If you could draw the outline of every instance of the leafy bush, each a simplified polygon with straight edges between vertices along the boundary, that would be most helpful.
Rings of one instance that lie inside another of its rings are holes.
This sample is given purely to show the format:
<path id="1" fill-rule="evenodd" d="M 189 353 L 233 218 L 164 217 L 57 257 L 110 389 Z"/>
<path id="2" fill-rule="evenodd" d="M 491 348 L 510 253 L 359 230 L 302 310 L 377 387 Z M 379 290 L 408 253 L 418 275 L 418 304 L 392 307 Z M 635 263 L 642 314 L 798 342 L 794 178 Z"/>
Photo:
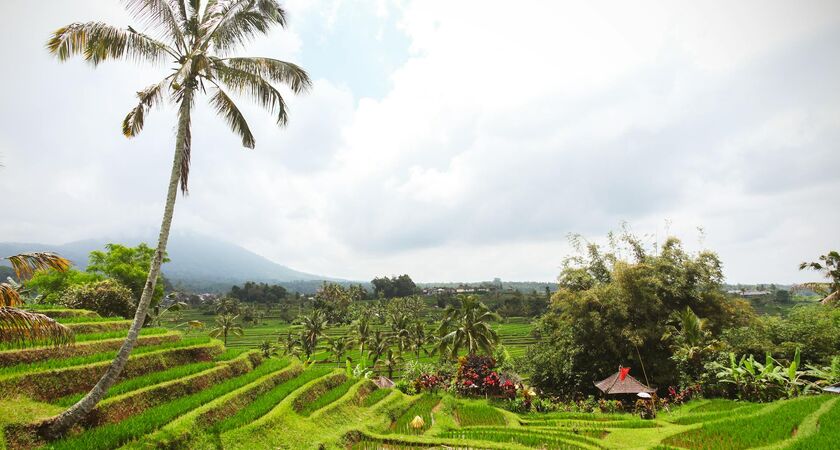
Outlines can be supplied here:
<path id="1" fill-rule="evenodd" d="M 105 317 L 118 316 L 125 318 L 132 318 L 137 307 L 131 291 L 124 286 L 113 280 L 104 280 L 94 283 L 70 286 L 60 297 L 59 302 L 66 307 L 92 310 Z"/>

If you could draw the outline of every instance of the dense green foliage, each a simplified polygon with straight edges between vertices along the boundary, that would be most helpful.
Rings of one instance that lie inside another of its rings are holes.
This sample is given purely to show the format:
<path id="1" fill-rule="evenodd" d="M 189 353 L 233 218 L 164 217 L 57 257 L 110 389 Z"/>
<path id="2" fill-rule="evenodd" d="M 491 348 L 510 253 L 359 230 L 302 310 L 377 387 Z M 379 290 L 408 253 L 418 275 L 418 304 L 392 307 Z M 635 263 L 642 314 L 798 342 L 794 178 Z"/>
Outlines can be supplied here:
<path id="1" fill-rule="evenodd" d="M 92 283 L 73 285 L 64 291 L 59 299 L 59 303 L 66 307 L 92 310 L 105 317 L 116 316 L 126 318 L 132 318 L 137 305 L 130 290 L 116 281 L 109 279 Z"/>
<path id="2" fill-rule="evenodd" d="M 404 275 L 388 277 L 386 276 L 374 278 L 371 282 L 374 289 L 374 296 L 380 298 L 386 298 L 405 297 L 417 294 L 419 289 L 409 275 L 403 274 Z"/>
<path id="3" fill-rule="evenodd" d="M 150 264 L 156 250 L 141 242 L 136 248 L 112 243 L 106 245 L 105 251 L 94 251 L 90 253 L 87 271 L 113 279 L 125 286 L 131 291 L 134 299 L 139 299 L 141 295 L 148 276 Z M 152 305 L 157 305 L 164 296 L 164 285 L 159 276 L 152 299 Z M 164 257 L 163 262 L 168 262 L 168 258 Z"/>
<path id="4" fill-rule="evenodd" d="M 288 292 L 283 286 L 277 285 L 271 285 L 264 283 L 246 282 L 242 287 L 236 286 L 232 287 L 228 295 L 241 301 L 261 304 L 266 305 L 273 305 L 280 304 L 287 296 Z"/>
<path id="5" fill-rule="evenodd" d="M 745 305 L 727 298 L 720 287 L 723 279 L 720 261 L 714 253 L 708 251 L 692 254 L 685 251 L 677 239 L 671 238 L 653 251 L 648 250 L 632 235 L 625 233 L 619 238 L 625 249 L 611 239 L 612 247 L 606 252 L 593 243 L 580 248 L 581 254 L 567 259 L 559 279 L 559 290 L 553 295 L 550 312 L 541 318 L 538 328 L 543 340 L 531 348 L 523 362 L 532 382 L 543 389 L 570 395 L 576 392 L 594 392 L 593 382 L 614 373 L 619 365 L 632 367 L 635 374 L 655 385 L 664 386 L 678 384 L 680 376 L 671 344 L 663 339 L 675 314 L 688 308 L 704 319 L 708 330 L 715 333 L 728 326 L 746 324 L 752 317 Z"/>

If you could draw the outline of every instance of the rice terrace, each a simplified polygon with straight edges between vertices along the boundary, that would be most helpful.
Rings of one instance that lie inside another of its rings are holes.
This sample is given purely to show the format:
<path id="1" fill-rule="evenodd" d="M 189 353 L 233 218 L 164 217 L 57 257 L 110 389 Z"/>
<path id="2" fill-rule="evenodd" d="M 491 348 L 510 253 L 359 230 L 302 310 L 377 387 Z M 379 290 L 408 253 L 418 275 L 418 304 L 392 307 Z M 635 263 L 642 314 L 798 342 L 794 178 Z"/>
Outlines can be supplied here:
<path id="1" fill-rule="evenodd" d="M 5 192 L 0 230 L 0 450 L 67 449 L 602 450 L 840 449 L 840 211 L 830 199 L 839 198 L 840 2 L 710 2 L 356 0 L 107 0 L 48 1 L 4 0 L 3 100 L 0 104 L 0 191 Z"/>

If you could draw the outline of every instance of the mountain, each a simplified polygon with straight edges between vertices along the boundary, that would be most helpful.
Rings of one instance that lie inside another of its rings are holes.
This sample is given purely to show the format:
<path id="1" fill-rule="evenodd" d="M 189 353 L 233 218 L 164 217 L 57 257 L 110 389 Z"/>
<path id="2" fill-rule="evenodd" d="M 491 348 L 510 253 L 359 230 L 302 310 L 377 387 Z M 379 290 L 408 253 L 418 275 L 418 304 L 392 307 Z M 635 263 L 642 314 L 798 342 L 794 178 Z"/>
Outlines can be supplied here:
<path id="1" fill-rule="evenodd" d="M 187 232 L 173 232 L 170 237 L 167 252 L 170 262 L 163 265 L 164 276 L 177 288 L 199 291 L 218 291 L 227 290 L 231 285 L 251 281 L 285 284 L 290 282 L 330 280 L 334 278 L 301 272 L 277 263 L 237 245 L 214 238 Z M 138 238 L 127 239 L 91 239 L 56 245 L 29 243 L 0 243 L 0 255 L 5 256 L 24 252 L 39 251 L 55 252 L 71 260 L 76 268 L 82 270 L 86 267 L 90 251 L 103 249 L 106 244 L 112 242 L 132 246 L 144 241 L 152 247 L 157 242 L 155 237 Z"/>

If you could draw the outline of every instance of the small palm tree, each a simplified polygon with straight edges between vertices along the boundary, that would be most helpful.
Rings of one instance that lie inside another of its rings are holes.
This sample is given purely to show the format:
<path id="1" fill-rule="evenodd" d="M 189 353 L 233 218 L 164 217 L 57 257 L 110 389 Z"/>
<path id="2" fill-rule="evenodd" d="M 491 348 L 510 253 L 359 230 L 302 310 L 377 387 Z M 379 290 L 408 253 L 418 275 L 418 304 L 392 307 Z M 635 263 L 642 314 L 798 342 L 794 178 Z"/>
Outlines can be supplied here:
<path id="1" fill-rule="evenodd" d="M 184 309 L 185 309 L 189 306 L 185 302 L 177 301 L 166 307 L 162 308 L 159 306 L 154 307 L 148 314 L 148 322 L 149 326 L 160 326 L 164 318 L 172 312 L 174 320 L 178 320 L 176 316 Z"/>
<path id="2" fill-rule="evenodd" d="M 283 355 L 289 355 L 300 358 L 303 348 L 302 335 L 296 335 L 289 331 L 286 337 L 278 336 L 278 342 L 283 344 Z"/>
<path id="3" fill-rule="evenodd" d="M 386 353 L 386 357 L 380 361 L 381 365 L 385 367 L 387 371 L 389 379 L 393 379 L 393 373 L 399 366 L 402 362 L 403 358 L 398 352 L 394 352 L 393 349 L 389 348 Z"/>
<path id="4" fill-rule="evenodd" d="M 498 335 L 491 327 L 490 322 L 502 320 L 499 315 L 490 311 L 475 295 L 458 297 L 462 306 L 458 308 L 451 306 L 447 307 L 438 330 L 439 338 L 439 349 L 442 354 L 456 359 L 461 349 L 466 348 L 471 356 L 481 351 L 491 356 L 494 348 L 499 341 Z"/>
<path id="5" fill-rule="evenodd" d="M 20 294 L 21 285 L 15 282 L 11 278 L 6 282 L 0 282 L 0 342 L 18 345 L 29 345 L 44 342 L 56 345 L 61 345 L 73 342 L 74 338 L 73 332 L 68 328 L 45 315 L 25 311 L 18 308 L 24 304 Z M 55 254 L 37 252 L 20 254 L 2 258 L 10 262 L 17 278 L 21 282 L 30 278 L 36 271 L 52 269 L 64 272 L 71 266 L 69 261 Z"/>
<path id="6" fill-rule="evenodd" d="M 804 262 L 799 265 L 800 270 L 804 270 L 808 269 L 821 272 L 831 281 L 828 283 L 808 283 L 806 284 L 826 297 L 821 301 L 825 304 L 837 302 L 840 297 L 840 253 L 836 251 L 831 251 L 826 254 L 819 257 L 819 261 L 815 262 Z"/>
<path id="7" fill-rule="evenodd" d="M 319 310 L 314 310 L 310 315 L 301 317 L 299 320 L 303 328 L 301 339 L 303 350 L 307 358 L 311 356 L 317 348 L 318 342 L 327 327 L 328 322 L 324 314 Z"/>
<path id="8" fill-rule="evenodd" d="M 278 353 L 278 349 L 277 346 L 268 340 L 262 340 L 258 347 L 264 358 L 268 358 Z"/>
<path id="9" fill-rule="evenodd" d="M 327 344 L 326 349 L 331 353 L 332 353 L 338 366 L 340 366 L 344 356 L 347 352 L 349 348 L 349 343 L 347 339 L 341 338 L 337 338 L 333 339 L 327 338 Z"/>
<path id="10" fill-rule="evenodd" d="M 355 342 L 359 344 L 360 354 L 365 355 L 365 347 L 370 338 L 371 332 L 370 321 L 367 316 L 362 316 L 351 325 L 351 331 L 355 336 Z"/>
<path id="11" fill-rule="evenodd" d="M 398 311 L 391 313 L 389 319 L 390 327 L 392 332 L 392 336 L 396 341 L 400 355 L 404 351 L 410 336 L 409 329 L 409 320 L 408 316 Z"/>
<path id="12" fill-rule="evenodd" d="M 179 187 L 183 194 L 187 194 L 191 151 L 191 118 L 196 97 L 210 91 L 209 103 L 240 139 L 245 148 L 254 148 L 255 140 L 248 123 L 229 93 L 249 97 L 276 115 L 277 125 L 285 125 L 288 119 L 285 101 L 273 84 L 286 84 L 295 94 L 307 90 L 311 83 L 306 73 L 297 65 L 270 58 L 229 56 L 255 37 L 266 34 L 275 26 L 286 26 L 286 15 L 276 0 L 124 0 L 128 11 L 139 21 L 151 28 L 147 34 L 132 27 L 123 29 L 101 22 L 72 23 L 55 31 L 47 44 L 48 51 L 63 62 L 78 54 L 95 66 L 107 60 L 122 59 L 136 62 L 158 64 L 169 61 L 171 69 L 160 81 L 139 91 L 137 105 L 126 116 L 122 124 L 122 133 L 130 138 L 141 132 L 148 112 L 168 99 L 178 107 L 174 154 L 158 243 L 131 328 L 125 341 L 111 365 L 91 391 L 65 412 L 41 424 L 42 434 L 49 438 L 58 436 L 80 421 L 103 398 L 126 364 L 145 320 L 164 257 Z"/>
<path id="13" fill-rule="evenodd" d="M 381 331 L 377 331 L 373 334 L 373 338 L 371 342 L 371 346 L 368 354 L 371 360 L 371 364 L 375 366 L 377 362 L 390 348 L 392 344 L 392 338 Z"/>
<path id="14" fill-rule="evenodd" d="M 210 330 L 209 335 L 215 338 L 222 336 L 226 347 L 229 335 L 239 336 L 243 336 L 244 332 L 241 326 L 236 321 L 239 316 L 228 314 L 222 314 L 216 317 L 215 321 L 216 327 Z"/>
<path id="15" fill-rule="evenodd" d="M 417 320 L 408 328 L 408 340 L 409 346 L 416 356 L 418 363 L 420 359 L 420 354 L 424 347 L 429 341 L 429 337 L 427 334 L 425 324 L 421 321 Z"/>

